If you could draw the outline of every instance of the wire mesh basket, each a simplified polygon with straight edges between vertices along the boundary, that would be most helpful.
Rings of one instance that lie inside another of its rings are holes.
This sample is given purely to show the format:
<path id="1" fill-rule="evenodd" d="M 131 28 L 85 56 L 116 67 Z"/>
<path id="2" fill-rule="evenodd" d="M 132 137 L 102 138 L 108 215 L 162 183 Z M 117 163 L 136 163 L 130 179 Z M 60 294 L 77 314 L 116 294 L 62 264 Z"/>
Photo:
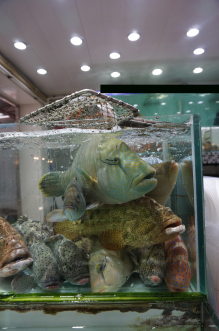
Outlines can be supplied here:
<path id="1" fill-rule="evenodd" d="M 39 109 L 27 115 L 20 119 L 19 123 L 44 125 L 48 124 L 51 126 L 54 121 L 56 126 L 58 121 L 60 125 L 64 122 L 70 126 L 83 129 L 111 129 L 123 121 L 128 120 L 139 115 L 138 109 L 128 104 L 111 97 L 89 89 L 85 89 L 74 93 Z"/>

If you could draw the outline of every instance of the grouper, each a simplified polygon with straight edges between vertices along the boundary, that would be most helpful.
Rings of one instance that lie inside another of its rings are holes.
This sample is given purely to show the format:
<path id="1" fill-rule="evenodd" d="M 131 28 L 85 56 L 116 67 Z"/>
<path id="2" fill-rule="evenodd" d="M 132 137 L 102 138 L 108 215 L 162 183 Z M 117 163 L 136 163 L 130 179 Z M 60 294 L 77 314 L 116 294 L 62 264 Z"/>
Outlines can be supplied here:
<path id="1" fill-rule="evenodd" d="M 125 143 L 114 136 L 101 134 L 92 138 L 84 143 L 75 151 L 74 158 L 71 168 L 66 171 L 59 171 L 46 174 L 39 180 L 39 188 L 45 196 L 57 196 L 66 195 L 66 189 L 75 177 L 80 186 L 87 205 L 90 204 L 121 204 L 139 198 L 156 187 L 157 181 L 154 177 L 156 170 L 134 153 Z M 53 221 L 51 217 L 50 221 Z"/>

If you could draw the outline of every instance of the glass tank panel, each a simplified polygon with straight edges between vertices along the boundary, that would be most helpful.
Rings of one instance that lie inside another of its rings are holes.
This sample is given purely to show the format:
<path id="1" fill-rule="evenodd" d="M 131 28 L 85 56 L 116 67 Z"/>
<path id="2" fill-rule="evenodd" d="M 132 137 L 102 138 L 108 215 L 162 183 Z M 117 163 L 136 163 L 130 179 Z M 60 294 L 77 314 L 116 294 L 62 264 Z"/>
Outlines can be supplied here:
<path id="1" fill-rule="evenodd" d="M 142 117 L 149 124 L 144 127 L 115 127 L 111 130 L 85 129 L 77 129 L 70 127 L 68 121 L 58 124 L 37 126 L 24 124 L 13 126 L 0 125 L 0 257 L 0 291 L 3 296 L 9 294 L 12 290 L 15 294 L 26 293 L 45 294 L 49 296 L 56 294 L 62 296 L 66 293 L 70 295 L 100 293 L 100 297 L 111 292 L 125 293 L 134 295 L 155 296 L 171 292 L 205 293 L 205 263 L 201 161 L 200 119 L 198 115 L 173 115 L 156 117 Z"/>

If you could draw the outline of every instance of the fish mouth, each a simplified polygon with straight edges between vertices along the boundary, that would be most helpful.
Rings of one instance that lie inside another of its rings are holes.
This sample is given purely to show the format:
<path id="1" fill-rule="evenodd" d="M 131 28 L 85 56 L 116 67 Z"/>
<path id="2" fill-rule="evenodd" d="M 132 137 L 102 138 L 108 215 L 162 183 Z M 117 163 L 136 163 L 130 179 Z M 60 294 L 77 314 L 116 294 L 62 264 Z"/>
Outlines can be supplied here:
<path id="1" fill-rule="evenodd" d="M 52 283 L 48 285 L 47 284 L 44 288 L 47 290 L 50 290 L 51 291 L 59 288 L 59 283 Z"/>
<path id="2" fill-rule="evenodd" d="M 149 174 L 147 171 L 147 174 L 143 173 L 138 174 L 134 179 L 131 185 L 132 188 L 135 188 L 148 186 L 152 184 L 154 184 L 154 185 L 153 189 L 155 187 L 157 183 L 157 179 L 155 178 L 154 177 L 156 173 L 155 169 L 151 167 L 150 168 Z"/>
<path id="3" fill-rule="evenodd" d="M 76 277 L 72 280 L 68 280 L 69 282 L 75 285 L 85 285 L 89 280 L 90 279 L 89 274 L 85 275 Z"/>
<path id="4" fill-rule="evenodd" d="M 1 262 L 0 275 L 0 277 L 7 277 L 15 274 L 29 267 L 33 260 L 30 256 L 29 251 L 23 248 L 19 249 L 17 249 L 7 254 Z"/>
<path id="5" fill-rule="evenodd" d="M 153 244 L 157 244 L 161 242 L 167 241 L 176 237 L 184 232 L 185 232 L 185 225 L 182 225 L 182 220 L 176 216 L 171 219 L 167 220 L 163 225 L 162 229 L 159 235 L 157 236 L 153 242 Z"/>

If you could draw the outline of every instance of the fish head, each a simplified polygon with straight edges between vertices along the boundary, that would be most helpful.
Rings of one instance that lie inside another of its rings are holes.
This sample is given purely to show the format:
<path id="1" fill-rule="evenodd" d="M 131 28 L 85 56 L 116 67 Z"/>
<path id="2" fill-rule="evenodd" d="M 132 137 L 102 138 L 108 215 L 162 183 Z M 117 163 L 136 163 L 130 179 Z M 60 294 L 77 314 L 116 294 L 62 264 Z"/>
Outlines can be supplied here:
<path id="1" fill-rule="evenodd" d="M 15 274 L 25 269 L 31 265 L 33 261 L 31 257 L 30 253 L 23 241 L 21 235 L 6 221 L 2 218 L 0 218 L 0 277 L 7 277 Z"/>
<path id="2" fill-rule="evenodd" d="M 58 265 L 52 252 L 50 248 L 46 246 L 43 242 L 37 242 L 32 245 L 31 250 L 32 255 L 34 260 L 32 270 L 32 276 L 33 276 L 36 283 L 42 288 L 48 290 L 53 290 L 59 288 L 60 273 Z"/>
<path id="3" fill-rule="evenodd" d="M 154 200 L 147 197 L 146 196 L 148 203 L 148 209 L 150 206 L 151 212 L 153 216 L 153 223 L 154 225 L 151 230 L 148 237 L 149 238 L 152 245 L 154 245 L 165 242 L 174 238 L 181 234 L 185 231 L 185 227 L 186 226 L 182 225 L 182 220 L 176 215 L 175 215 L 169 207 L 165 207 L 161 205 L 160 205 Z"/>
<path id="4" fill-rule="evenodd" d="M 88 262 L 85 255 L 82 250 L 83 249 L 78 248 L 76 244 L 69 240 L 64 238 L 62 241 L 59 241 L 57 249 L 59 258 L 58 259 L 61 274 L 65 281 L 67 281 L 72 284 L 77 285 L 85 285 L 89 280 L 89 275 Z"/>
<path id="5" fill-rule="evenodd" d="M 92 292 L 114 292 L 118 291 L 120 287 L 124 284 L 129 277 L 134 268 L 132 262 L 126 257 L 124 258 L 122 251 L 116 252 L 111 251 L 104 249 L 98 250 L 93 253 L 91 253 L 89 262 L 90 278 Z"/>
<path id="6" fill-rule="evenodd" d="M 85 213 L 86 207 L 86 202 L 79 184 L 78 183 L 75 179 L 67 186 L 64 196 L 64 206 L 63 208 L 65 216 L 70 220 L 73 221 L 80 219 L 83 214 Z"/>
<path id="7" fill-rule="evenodd" d="M 154 177 L 155 175 L 155 169 L 143 160 L 135 153 L 122 141 L 116 138 L 109 139 L 99 147 L 99 159 L 97 169 L 97 179 L 101 188 L 107 195 L 121 203 L 124 203 L 138 198 L 155 188 L 157 181 Z"/>

